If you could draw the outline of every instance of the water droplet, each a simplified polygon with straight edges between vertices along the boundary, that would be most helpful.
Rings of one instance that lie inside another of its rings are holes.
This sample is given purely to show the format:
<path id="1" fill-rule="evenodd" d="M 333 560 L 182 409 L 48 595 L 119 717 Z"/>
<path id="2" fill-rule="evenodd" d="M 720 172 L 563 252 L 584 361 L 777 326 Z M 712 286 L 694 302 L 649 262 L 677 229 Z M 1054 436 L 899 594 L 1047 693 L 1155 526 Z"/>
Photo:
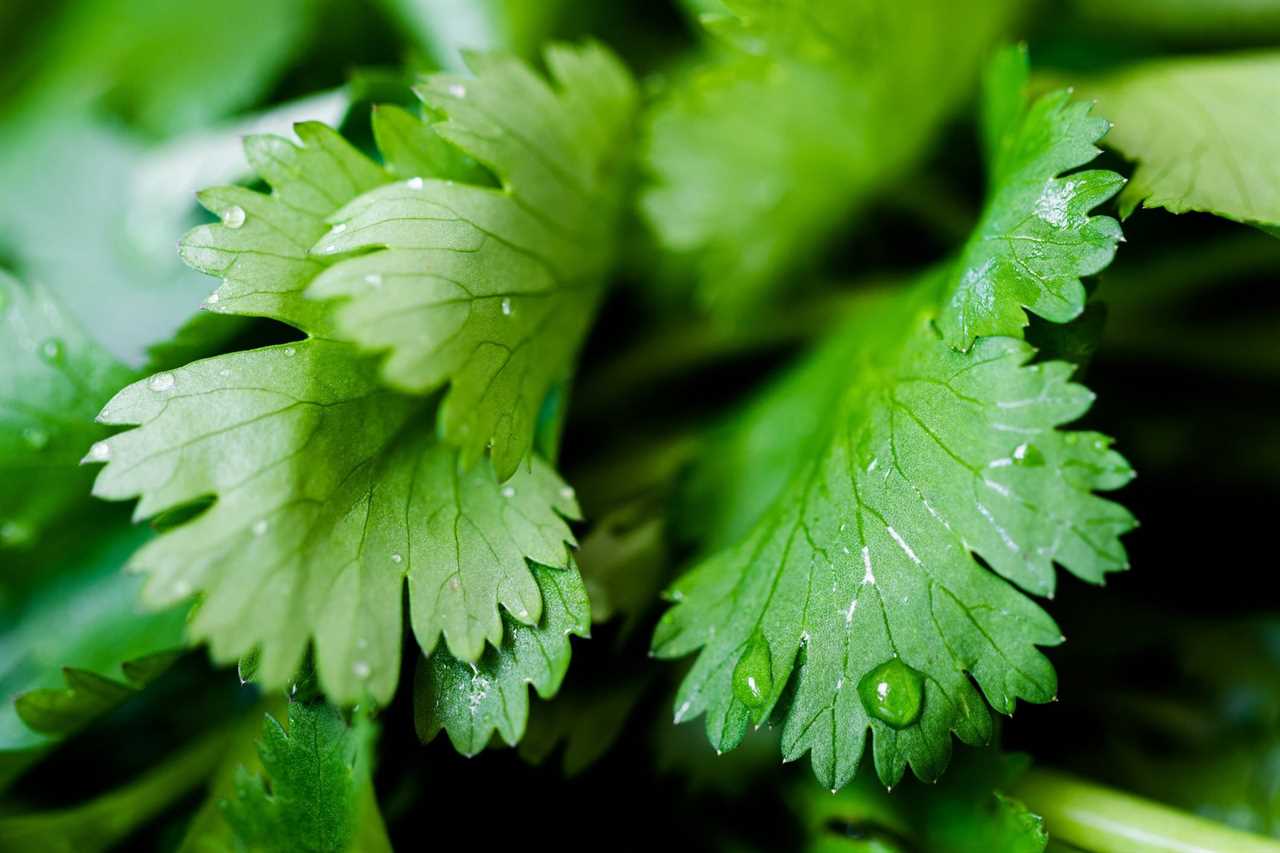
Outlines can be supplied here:
<path id="1" fill-rule="evenodd" d="M 370 274 L 365 276 L 364 281 L 371 286 L 375 288 L 380 287 L 383 282 L 382 276 L 379 274 Z"/>
<path id="2" fill-rule="evenodd" d="M 501 492 L 502 496 L 506 498 L 512 498 L 515 496 L 516 492 L 514 487 L 510 485 L 502 487 Z"/>
<path id="3" fill-rule="evenodd" d="M 268 521 L 265 519 L 258 519 L 252 526 L 252 531 L 255 536 L 262 536 L 267 532 L 269 525 Z"/>
<path id="4" fill-rule="evenodd" d="M 750 640 L 735 666 L 732 676 L 732 688 L 735 696 L 751 709 L 758 709 L 766 702 L 773 688 L 770 648 L 763 634 L 758 630 Z"/>
<path id="5" fill-rule="evenodd" d="M 38 351 L 40 358 L 47 363 L 51 365 L 60 365 L 63 361 L 65 357 L 65 346 L 59 338 L 52 337 L 46 339 L 40 343 Z"/>
<path id="6" fill-rule="evenodd" d="M 331 234 L 340 234 L 344 232 L 348 227 L 346 223 L 339 223 L 331 226 Z"/>
<path id="7" fill-rule="evenodd" d="M 37 426 L 27 426 L 22 433 L 23 437 L 27 444 L 33 449 L 38 451 L 43 449 L 48 445 L 49 439 L 48 433 L 43 429 Z"/>
<path id="8" fill-rule="evenodd" d="M 172 589 L 174 595 L 179 598 L 186 597 L 191 592 L 190 585 L 185 581 L 180 580 L 175 582 Z"/>
<path id="9" fill-rule="evenodd" d="M 232 205 L 223 212 L 222 217 L 222 223 L 227 227 L 233 229 L 238 229 L 243 225 L 246 219 L 246 214 L 243 208 L 237 205 Z"/>
<path id="10" fill-rule="evenodd" d="M 424 181 L 422 177 L 414 177 L 409 179 L 407 183 L 408 188 L 415 190 L 421 190 L 424 186 Z"/>
<path id="11" fill-rule="evenodd" d="M 398 553 L 392 553 L 390 558 L 393 563 L 398 564 L 402 563 L 403 559 L 402 554 Z"/>
<path id="12" fill-rule="evenodd" d="M 216 305 L 220 299 L 219 294 L 215 292 L 210 294 L 206 301 L 207 304 L 212 305 Z"/>
<path id="13" fill-rule="evenodd" d="M 465 86 L 459 83 L 455 83 L 448 86 L 448 93 L 455 98 L 464 98 L 466 95 L 466 90 Z"/>
<path id="14" fill-rule="evenodd" d="M 559 491 L 560 496 L 565 499 L 573 499 L 575 496 L 575 490 L 569 486 L 564 486 Z"/>
<path id="15" fill-rule="evenodd" d="M 172 389 L 176 383 L 175 377 L 172 373 L 165 372 L 156 374 L 149 379 L 148 386 L 152 391 L 159 392 L 164 392 Z"/>
<path id="16" fill-rule="evenodd" d="M 504 297 L 501 302 L 501 311 L 504 316 L 510 316 L 512 312 L 512 306 L 510 298 Z"/>
<path id="17" fill-rule="evenodd" d="M 97 461 L 104 461 L 110 458 L 110 446 L 104 441 L 99 441 L 92 445 L 88 455 L 90 459 Z"/>
<path id="18" fill-rule="evenodd" d="M 293 357 L 296 353 L 296 349 L 292 347 L 287 347 L 283 350 L 283 354 L 287 357 Z"/>
<path id="19" fill-rule="evenodd" d="M 459 578 L 455 575 L 449 579 L 448 584 L 449 589 L 455 592 L 459 591 L 461 586 Z"/>
<path id="20" fill-rule="evenodd" d="M 1042 452 L 1033 444 L 1023 443 L 1016 448 L 1013 453 L 1013 457 L 1015 464 L 1026 467 L 1037 467 L 1045 465 L 1045 459 Z"/>
<path id="21" fill-rule="evenodd" d="M 892 658 L 867 673 L 858 683 L 858 692 L 863 705 L 870 715 L 897 729 L 911 725 L 919 718 L 923 703 L 923 675 L 897 658 Z"/>
<path id="22" fill-rule="evenodd" d="M 362 660 L 357 660 L 352 667 L 352 671 L 356 678 L 362 680 L 369 678 L 371 674 L 371 668 L 369 664 Z"/>

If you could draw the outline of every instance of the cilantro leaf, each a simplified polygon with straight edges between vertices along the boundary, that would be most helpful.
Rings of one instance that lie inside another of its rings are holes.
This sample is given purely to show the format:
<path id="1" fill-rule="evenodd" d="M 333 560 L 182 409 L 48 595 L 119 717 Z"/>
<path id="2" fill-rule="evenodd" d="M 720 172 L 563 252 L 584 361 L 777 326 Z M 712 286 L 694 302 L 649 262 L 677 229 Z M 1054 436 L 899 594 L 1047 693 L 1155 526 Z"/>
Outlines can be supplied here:
<path id="1" fill-rule="evenodd" d="M 302 294 L 328 266 L 327 253 L 311 251 L 337 209 L 391 177 L 323 125 L 297 125 L 301 146 L 275 136 L 246 139 L 248 159 L 273 190 L 270 196 L 234 186 L 207 190 L 200 200 L 223 221 L 193 229 L 180 248 L 189 264 L 224 279 L 207 304 L 213 310 L 283 320 L 310 335 L 302 341 L 220 356 L 152 376 L 123 389 L 99 415 L 103 422 L 138 427 L 95 444 L 86 460 L 107 463 L 95 484 L 95 494 L 112 499 L 140 498 L 135 516 L 149 517 L 214 497 L 212 505 L 185 523 L 163 533 L 136 554 L 131 564 L 150 575 L 144 595 L 158 606 L 204 593 L 190 632 L 224 662 L 259 651 L 259 674 L 268 688 L 289 682 L 311 641 L 325 693 L 339 703 L 390 699 L 399 676 L 403 584 L 408 580 L 410 621 L 424 654 L 434 653 L 441 634 L 452 656 L 475 663 L 489 645 L 503 642 L 502 607 L 516 623 L 538 626 L 544 602 L 527 560 L 571 573 L 567 547 L 576 543 L 565 521 L 579 514 L 572 492 L 545 462 L 531 456 L 501 485 L 489 465 L 461 466 L 458 451 L 436 437 L 437 403 L 430 397 L 402 395 L 379 384 L 376 363 L 336 339 L 335 303 L 311 301 Z M 567 89 L 556 96 L 564 115 L 582 118 L 592 109 L 621 110 L 629 105 L 592 100 L 601 80 L 583 76 L 595 69 L 622 74 L 598 48 L 551 53 Z M 392 138 L 393 172 L 434 152 L 434 165 L 466 173 L 476 166 L 439 148 L 447 124 L 412 127 L 395 111 L 379 121 L 379 138 Z M 520 203 L 553 203 L 559 185 L 532 180 L 536 191 Z M 477 66 L 526 79 L 508 64 Z M 521 173 L 527 168 L 505 156 L 494 159 Z M 377 256 L 387 276 L 395 252 Z M 576 140 L 556 134 L 551 142 L 578 145 Z"/>
<path id="2" fill-rule="evenodd" d="M 313 853 L 338 853 L 349 850 L 391 850 L 380 821 L 370 830 L 377 810 L 371 795 L 370 766 L 374 727 L 366 714 L 357 714 L 354 724 L 349 727 L 338 710 L 324 703 L 291 702 L 288 707 L 288 731 L 268 713 L 258 751 L 265 776 L 240 768 L 234 779 L 235 797 L 222 803 L 223 814 L 245 846 L 254 851 L 309 851 Z"/>
<path id="3" fill-rule="evenodd" d="M 1100 150 L 1094 145 L 1110 127 L 1105 120 L 1091 114 L 1090 104 L 1072 101 L 1069 89 L 1052 92 L 1026 106 L 1023 95 L 1028 73 L 1025 48 L 1005 50 L 991 65 L 986 78 L 984 130 L 990 170 L 988 199 L 981 219 L 956 262 L 963 275 L 957 276 L 938 323 L 947 343 L 966 350 L 977 335 L 1019 335 L 1027 322 L 1024 308 L 1057 324 L 1076 318 L 1084 308 L 1085 290 L 1079 278 L 1096 273 L 1111 262 L 1122 232 L 1110 216 L 1089 216 L 1089 211 L 1119 192 L 1125 180 L 1112 171 L 1090 170 L 1061 175 L 1094 159 Z"/>
<path id="4" fill-rule="evenodd" d="M 128 697 L 158 674 L 181 646 L 186 613 L 182 608 L 142 614 L 136 604 L 140 580 L 119 571 L 131 551 L 146 538 L 147 530 L 115 527 L 98 536 L 87 535 L 84 542 L 65 553 L 42 554 L 35 560 L 48 580 L 17 601 L 0 608 L 0 693 L 5 699 L 0 711 L 0 787 L 45 749 Z M 68 624 L 75 624 L 76 631 L 62 630 Z"/>
<path id="5" fill-rule="evenodd" d="M 267 685 L 281 685 L 293 676 L 310 638 L 316 642 L 317 668 L 327 693 L 337 701 L 356 702 L 367 688 L 379 702 L 390 698 L 398 678 L 403 584 L 410 584 L 410 617 L 421 647 L 429 655 L 442 632 L 453 653 L 470 661 L 503 635 L 498 605 L 529 624 L 537 624 L 542 602 L 525 558 L 565 568 L 573 538 L 563 518 L 578 516 L 572 493 L 546 464 L 536 459 L 501 487 L 486 465 L 460 471 L 456 452 L 435 439 L 428 403 L 383 389 L 377 382 L 374 365 L 356 357 L 348 345 L 314 339 L 209 359 L 132 384 L 109 403 L 107 421 L 141 426 L 106 440 L 89 456 L 109 461 L 95 484 L 95 494 L 112 499 L 139 497 L 138 516 L 154 515 L 212 493 L 219 499 L 206 512 L 140 548 L 131 565 L 151 575 L 145 593 L 152 604 L 168 604 L 201 589 L 206 595 L 190 626 L 195 639 L 208 639 L 215 659 L 232 660 L 261 645 L 261 675 Z"/>
<path id="6" fill-rule="evenodd" d="M 645 157 L 653 178 L 641 201 L 643 211 L 665 249 L 691 260 L 701 300 L 732 314 L 758 306 L 786 276 L 814 259 L 835 227 L 894 185 L 920 160 L 939 125 L 967 94 L 988 51 L 1010 21 L 1016 4 L 995 0 L 960 5 L 933 0 L 908 4 L 826 3 L 815 0 L 736 0 L 726 4 L 732 14 L 711 17 L 711 27 L 733 47 L 684 76 L 655 107 L 647 124 Z"/>
<path id="7" fill-rule="evenodd" d="M 133 374 L 90 339 L 41 285 L 23 283 L 0 271 L 0 470 L 11 486 L 0 491 L 0 548 L 31 545 L 70 508 L 83 501 L 92 477 L 76 465 L 83 449 L 105 435 L 105 430 L 93 422 L 95 413 L 112 392 L 129 380 Z"/>
<path id="8" fill-rule="evenodd" d="M 1171 212 L 1204 211 L 1240 222 L 1280 226 L 1280 158 L 1274 119 L 1275 104 L 1280 96 L 1280 57 L 1272 52 L 1225 57 L 1164 60 L 1141 64 L 1085 84 L 1089 94 L 1099 98 L 1099 109 L 1117 123 L 1105 143 L 1139 164 L 1121 198 L 1121 212 L 1127 216 L 1135 207 L 1165 208 Z"/>
<path id="9" fill-rule="evenodd" d="M 331 266 L 311 287 L 312 296 L 348 298 L 336 313 L 341 333 L 369 350 L 388 351 L 382 375 L 395 388 L 419 394 L 449 384 L 440 412 L 444 438 L 462 449 L 463 464 L 470 465 L 489 450 L 500 480 L 509 477 L 530 449 L 538 412 L 550 388 L 566 375 L 592 317 L 612 255 L 622 187 L 621 171 L 635 97 L 631 77 L 604 48 L 589 46 L 580 50 L 552 48 L 546 58 L 559 88 L 551 88 L 519 60 L 478 54 L 470 59 L 476 79 L 435 74 L 417 90 L 428 107 L 448 117 L 429 129 L 491 170 L 502 184 L 499 189 L 446 179 L 411 178 L 361 196 L 329 218 L 335 227 L 314 248 L 320 254 L 367 252 Z"/>
<path id="10" fill-rule="evenodd" d="M 570 634 L 586 638 L 590 633 L 590 606 L 581 577 L 576 570 L 556 570 L 535 563 L 531 566 L 544 603 L 540 620 L 531 625 L 507 617 L 501 646 L 490 648 L 472 665 L 441 652 L 419 661 L 414 688 L 415 725 L 420 738 L 427 743 L 444 728 L 457 751 L 469 756 L 484 750 L 496 732 L 508 745 L 515 745 L 523 736 L 529 712 L 528 685 L 532 686 L 544 699 L 556 694 L 570 663 Z"/>
<path id="11" fill-rule="evenodd" d="M 672 586 L 673 605 L 654 636 L 654 653 L 670 658 L 701 650 L 676 699 L 676 722 L 705 713 L 708 736 L 718 749 L 728 749 L 772 715 L 783 721 L 782 750 L 788 760 L 809 751 L 819 780 L 835 789 L 853 777 L 871 729 L 878 775 L 890 785 L 910 766 L 921 779 L 937 778 L 948 761 L 953 730 L 965 743 L 987 742 L 992 722 L 975 684 L 995 709 L 1011 714 L 1017 697 L 1044 703 L 1056 694 L 1056 676 L 1037 647 L 1062 641 L 1052 620 L 1017 589 L 1052 595 L 1055 562 L 1092 583 L 1128 565 L 1118 537 L 1134 523 L 1126 509 L 1092 494 L 1127 483 L 1132 472 L 1103 436 L 1058 429 L 1086 412 L 1093 395 L 1068 381 L 1072 367 L 1060 362 L 1029 364 L 1034 349 L 1016 337 L 977 337 L 965 352 L 948 345 L 943 322 L 985 286 L 977 271 L 989 263 L 970 243 L 960 257 L 903 291 L 873 298 L 811 362 L 752 410 L 728 446 L 777 460 L 782 473 L 754 480 L 770 498 L 766 503 L 738 501 L 712 529 L 724 539 L 743 531 Z M 1074 139 L 1070 127 L 1039 132 L 1040 156 L 1029 151 L 1015 162 L 1049 162 Z M 1015 207 L 1036 202 L 1028 193 L 1000 194 L 1005 170 L 996 168 L 992 192 Z M 1039 100 L 1013 127 L 1032 126 L 1061 96 Z M 987 293 L 993 308 L 1017 304 L 1019 293 L 996 289 Z M 779 410 L 824 412 L 792 429 Z M 1016 151 L 1031 144 L 1016 132 L 996 135 Z M 981 225 L 1018 218 L 990 208 Z M 1019 64 L 1003 57 L 993 73 Z M 1061 253 L 1071 258 L 1077 247 L 1068 241 Z M 1064 265 L 1046 248 L 1045 263 Z M 792 436 L 810 450 L 796 452 Z"/>

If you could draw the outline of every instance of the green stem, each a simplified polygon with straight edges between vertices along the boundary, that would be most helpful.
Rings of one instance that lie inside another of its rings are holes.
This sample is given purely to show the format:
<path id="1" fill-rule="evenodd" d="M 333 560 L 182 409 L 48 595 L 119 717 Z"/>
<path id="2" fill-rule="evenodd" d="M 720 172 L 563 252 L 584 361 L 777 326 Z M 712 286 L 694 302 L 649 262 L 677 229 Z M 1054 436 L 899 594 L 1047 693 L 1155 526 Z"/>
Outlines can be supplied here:
<path id="1" fill-rule="evenodd" d="M 1043 817 L 1049 834 L 1059 841 L 1097 853 L 1257 853 L 1280 853 L 1280 841 L 1248 833 L 1147 800 L 1050 770 L 1032 769 L 1009 792 Z"/>

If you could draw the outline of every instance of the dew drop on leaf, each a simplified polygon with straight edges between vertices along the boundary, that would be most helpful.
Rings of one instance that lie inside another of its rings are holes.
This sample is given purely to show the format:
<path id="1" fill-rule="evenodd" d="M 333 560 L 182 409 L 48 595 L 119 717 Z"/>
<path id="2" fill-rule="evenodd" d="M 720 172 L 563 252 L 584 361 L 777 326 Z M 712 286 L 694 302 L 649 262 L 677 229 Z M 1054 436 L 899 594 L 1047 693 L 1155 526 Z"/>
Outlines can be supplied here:
<path id="1" fill-rule="evenodd" d="M 162 392 L 170 390 L 175 386 L 176 382 L 175 378 L 172 373 L 162 372 L 151 377 L 148 382 L 148 387 L 153 391 L 158 392 Z"/>
<path id="2" fill-rule="evenodd" d="M 1013 453 L 1013 459 L 1015 464 L 1026 467 L 1037 467 L 1045 465 L 1045 459 L 1042 452 L 1033 444 L 1023 443 L 1016 448 Z"/>
<path id="3" fill-rule="evenodd" d="M 923 703 L 923 678 L 921 674 L 897 658 L 892 658 L 873 669 L 859 681 L 858 692 L 863 705 L 869 714 L 894 728 L 903 728 L 912 724 L 919 718 Z"/>
<path id="4" fill-rule="evenodd" d="M 65 356 L 65 344 L 58 338 L 53 337 L 43 340 L 40 344 L 38 350 L 40 358 L 48 364 L 56 366 L 63 363 Z"/>
<path id="5" fill-rule="evenodd" d="M 751 709 L 762 707 L 773 689 L 770 648 L 762 632 L 757 631 L 750 640 L 735 666 L 732 676 L 732 688 L 735 696 Z"/>
<path id="6" fill-rule="evenodd" d="M 510 298 L 504 298 L 501 301 L 501 311 L 504 316 L 510 316 L 512 312 L 512 306 Z"/>
<path id="7" fill-rule="evenodd" d="M 362 661 L 357 661 L 353 664 L 352 671 L 356 678 L 362 680 L 369 678 L 371 671 L 370 665 L 366 662 L 361 660 Z"/>
<path id="8" fill-rule="evenodd" d="M 237 205 L 233 205 L 224 211 L 221 218 L 224 225 L 229 228 L 234 229 L 238 229 L 244 224 L 246 217 L 244 209 Z"/>
<path id="9" fill-rule="evenodd" d="M 90 459 L 97 461 L 104 461 L 110 458 L 110 446 L 104 441 L 99 441 L 92 445 L 88 455 Z"/>

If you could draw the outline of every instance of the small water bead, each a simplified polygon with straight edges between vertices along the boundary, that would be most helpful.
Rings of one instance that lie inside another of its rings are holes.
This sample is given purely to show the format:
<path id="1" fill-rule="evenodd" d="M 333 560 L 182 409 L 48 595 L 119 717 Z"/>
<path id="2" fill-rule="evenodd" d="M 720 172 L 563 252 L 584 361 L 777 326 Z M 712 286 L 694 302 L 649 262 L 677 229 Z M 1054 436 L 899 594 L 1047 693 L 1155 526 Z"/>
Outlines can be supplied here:
<path id="1" fill-rule="evenodd" d="M 243 208 L 237 205 L 233 205 L 224 211 L 221 218 L 224 225 L 229 228 L 234 229 L 240 228 L 244 223 L 246 219 L 246 214 Z"/>
<path id="2" fill-rule="evenodd" d="M 364 277 L 364 281 L 371 286 L 375 288 L 380 287 L 383 282 L 382 276 L 379 274 L 369 274 Z"/>
<path id="3" fill-rule="evenodd" d="M 906 728 L 919 718 L 923 704 L 923 675 L 897 658 L 891 658 L 867 673 L 858 683 L 858 693 L 864 707 L 871 716 L 896 729 Z"/>
<path id="4" fill-rule="evenodd" d="M 171 390 L 176 385 L 176 379 L 172 373 L 165 372 L 156 374 L 149 379 L 148 386 L 152 391 L 159 392 L 163 392 Z"/>
<path id="5" fill-rule="evenodd" d="M 559 491 L 560 496 L 565 499 L 573 499 L 576 494 L 575 490 L 569 486 L 564 486 Z"/>
<path id="6" fill-rule="evenodd" d="M 348 227 L 346 223 L 339 223 L 331 226 L 331 234 L 340 234 L 346 231 Z"/>
<path id="7" fill-rule="evenodd" d="M 174 583 L 172 590 L 174 595 L 179 598 L 183 598 L 190 594 L 191 588 L 188 582 L 181 580 Z"/>
<path id="8" fill-rule="evenodd" d="M 206 304 L 211 305 L 215 305 L 219 302 L 220 298 L 217 292 L 215 292 L 210 294 L 206 301 Z"/>
<path id="9" fill-rule="evenodd" d="M 397 564 L 401 564 L 403 560 L 403 556 L 399 552 L 395 553 L 392 553 L 390 558 L 393 563 Z"/>
<path id="10" fill-rule="evenodd" d="M 1043 454 L 1035 445 L 1027 443 L 1023 443 L 1016 448 L 1013 453 L 1013 459 L 1015 464 L 1025 467 L 1039 467 L 1045 465 L 1045 458 Z"/>
<path id="11" fill-rule="evenodd" d="M 421 190 L 424 186 L 424 181 L 422 177 L 414 177 L 409 179 L 407 183 L 408 188 L 415 190 Z"/>
<path id="12" fill-rule="evenodd" d="M 765 704 L 773 688 L 773 678 L 769 645 L 762 632 L 757 631 L 752 637 L 736 664 L 732 676 L 732 688 L 735 696 L 751 709 L 758 709 Z"/>
<path id="13" fill-rule="evenodd" d="M 104 441 L 100 441 L 93 444 L 90 449 L 88 456 L 91 460 L 100 461 L 108 460 L 110 456 L 110 446 Z"/>
<path id="14" fill-rule="evenodd" d="M 255 536 L 261 536 L 265 534 L 269 527 L 269 522 L 265 519 L 258 519 L 252 526 L 252 531 Z"/>
<path id="15" fill-rule="evenodd" d="M 287 347 L 283 350 L 283 354 L 287 357 L 293 357 L 296 353 L 296 349 L 292 347 Z"/>
<path id="16" fill-rule="evenodd" d="M 362 660 L 357 660 L 352 667 L 352 671 L 356 678 L 362 680 L 368 679 L 371 674 L 371 668 L 369 664 Z"/>
<path id="17" fill-rule="evenodd" d="M 501 311 L 504 316 L 510 316 L 512 312 L 512 306 L 510 298 L 504 297 L 501 302 Z"/>
<path id="18" fill-rule="evenodd" d="M 38 451 L 43 449 L 49 444 L 49 434 L 43 429 L 37 426 L 27 426 L 22 432 L 23 437 L 27 444 L 34 450 Z"/>
<path id="19" fill-rule="evenodd" d="M 447 92 L 455 98 L 464 98 L 466 95 L 466 90 L 465 86 L 459 83 L 449 84 Z"/>
<path id="20" fill-rule="evenodd" d="M 52 337 L 44 340 L 40 343 L 38 350 L 39 355 L 42 360 L 51 365 L 60 365 L 64 361 L 65 355 L 65 344 L 58 338 Z"/>
<path id="21" fill-rule="evenodd" d="M 502 488 L 501 491 L 502 496 L 506 498 L 513 498 L 516 493 L 514 486 L 507 485 Z"/>

